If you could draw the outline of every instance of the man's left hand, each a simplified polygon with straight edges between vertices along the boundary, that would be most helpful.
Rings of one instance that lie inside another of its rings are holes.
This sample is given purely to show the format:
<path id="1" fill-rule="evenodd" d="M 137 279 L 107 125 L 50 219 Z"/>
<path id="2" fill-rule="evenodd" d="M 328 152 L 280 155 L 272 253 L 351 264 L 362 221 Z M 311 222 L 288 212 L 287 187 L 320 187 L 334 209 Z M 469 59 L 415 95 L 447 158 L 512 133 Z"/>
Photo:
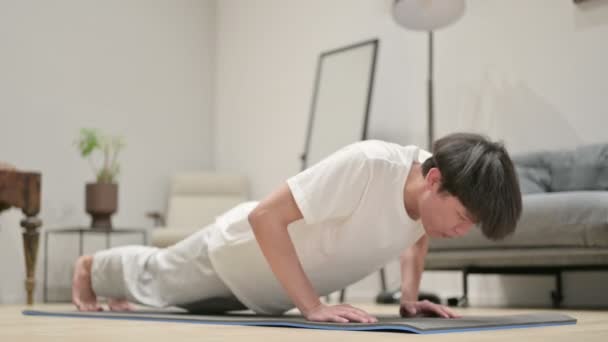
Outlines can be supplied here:
<path id="1" fill-rule="evenodd" d="M 461 316 L 449 308 L 445 306 L 431 302 L 427 300 L 421 301 L 409 301 L 401 302 L 400 309 L 400 316 L 403 317 L 426 316 L 436 316 L 444 318 L 460 318 Z"/>

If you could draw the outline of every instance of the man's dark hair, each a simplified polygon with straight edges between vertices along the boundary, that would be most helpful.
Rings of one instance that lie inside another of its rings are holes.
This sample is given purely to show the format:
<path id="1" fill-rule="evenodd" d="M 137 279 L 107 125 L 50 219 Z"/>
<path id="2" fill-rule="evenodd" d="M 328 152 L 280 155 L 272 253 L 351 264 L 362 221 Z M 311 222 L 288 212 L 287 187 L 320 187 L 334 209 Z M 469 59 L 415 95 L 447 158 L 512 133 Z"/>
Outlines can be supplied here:
<path id="1" fill-rule="evenodd" d="M 511 159 L 502 143 L 492 142 L 486 137 L 478 134 L 464 133 L 454 133 L 437 140 L 433 144 L 432 148 L 433 156 L 425 161 L 422 165 L 422 172 L 425 177 L 431 168 L 437 167 L 441 173 L 442 180 L 439 192 L 446 192 L 458 198 L 463 205 L 467 209 L 473 220 L 479 224 L 484 235 L 488 238 L 494 240 L 502 239 L 514 232 L 522 210 L 522 201 L 518 178 Z"/>

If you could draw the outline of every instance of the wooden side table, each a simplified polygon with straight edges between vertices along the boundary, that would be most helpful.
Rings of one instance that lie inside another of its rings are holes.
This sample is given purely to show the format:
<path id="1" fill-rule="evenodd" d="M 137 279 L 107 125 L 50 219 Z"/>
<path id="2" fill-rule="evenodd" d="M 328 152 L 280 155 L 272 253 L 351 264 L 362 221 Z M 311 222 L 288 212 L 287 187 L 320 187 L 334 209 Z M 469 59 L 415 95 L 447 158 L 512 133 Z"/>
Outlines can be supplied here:
<path id="1" fill-rule="evenodd" d="M 15 170 L 0 170 L 0 212 L 11 207 L 15 207 L 21 209 L 25 217 L 20 223 L 23 228 L 23 235 L 24 253 L 26 268 L 26 274 L 25 287 L 27 294 L 27 305 L 33 305 L 33 294 L 35 286 L 35 269 L 38 249 L 39 233 L 39 228 L 43 223 L 37 216 L 40 210 L 41 177 L 40 173 L 30 172 L 23 172 Z"/>

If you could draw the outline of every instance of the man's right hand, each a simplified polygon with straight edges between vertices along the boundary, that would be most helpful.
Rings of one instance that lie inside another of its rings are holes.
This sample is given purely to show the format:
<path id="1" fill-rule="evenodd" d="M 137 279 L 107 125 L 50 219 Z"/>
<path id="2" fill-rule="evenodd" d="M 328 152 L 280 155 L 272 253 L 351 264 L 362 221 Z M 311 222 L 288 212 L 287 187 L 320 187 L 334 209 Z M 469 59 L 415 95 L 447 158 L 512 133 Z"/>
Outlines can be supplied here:
<path id="1" fill-rule="evenodd" d="M 348 322 L 369 323 L 377 323 L 378 320 L 364 311 L 347 304 L 329 306 L 321 303 L 320 305 L 312 309 L 304 315 L 306 319 L 310 321 L 321 322 L 348 323 Z"/>

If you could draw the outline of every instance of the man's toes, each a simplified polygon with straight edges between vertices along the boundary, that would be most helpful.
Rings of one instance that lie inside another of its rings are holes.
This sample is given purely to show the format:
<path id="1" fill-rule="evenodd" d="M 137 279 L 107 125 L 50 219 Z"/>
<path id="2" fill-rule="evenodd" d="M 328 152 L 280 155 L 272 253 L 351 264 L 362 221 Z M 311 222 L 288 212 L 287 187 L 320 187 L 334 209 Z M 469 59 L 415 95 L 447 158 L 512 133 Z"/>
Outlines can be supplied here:
<path id="1" fill-rule="evenodd" d="M 93 312 L 98 311 L 102 311 L 102 308 L 96 304 L 87 304 L 86 307 L 86 311 Z"/>
<path id="2" fill-rule="evenodd" d="M 125 300 L 121 301 L 111 300 L 108 304 L 110 310 L 115 311 L 132 311 L 134 310 L 134 306 L 129 302 Z"/>
<path id="3" fill-rule="evenodd" d="M 78 311 L 88 312 L 95 311 L 103 311 L 103 308 L 96 303 L 84 303 L 79 301 L 75 301 L 72 303 L 74 303 Z"/>
<path id="4" fill-rule="evenodd" d="M 120 311 L 133 311 L 134 309 L 134 307 L 129 303 L 124 303 L 120 305 L 119 304 L 118 309 Z"/>
<path id="5" fill-rule="evenodd" d="M 78 311 L 82 311 L 82 303 L 78 300 L 75 298 L 72 301 L 72 302 L 76 307 Z"/>

